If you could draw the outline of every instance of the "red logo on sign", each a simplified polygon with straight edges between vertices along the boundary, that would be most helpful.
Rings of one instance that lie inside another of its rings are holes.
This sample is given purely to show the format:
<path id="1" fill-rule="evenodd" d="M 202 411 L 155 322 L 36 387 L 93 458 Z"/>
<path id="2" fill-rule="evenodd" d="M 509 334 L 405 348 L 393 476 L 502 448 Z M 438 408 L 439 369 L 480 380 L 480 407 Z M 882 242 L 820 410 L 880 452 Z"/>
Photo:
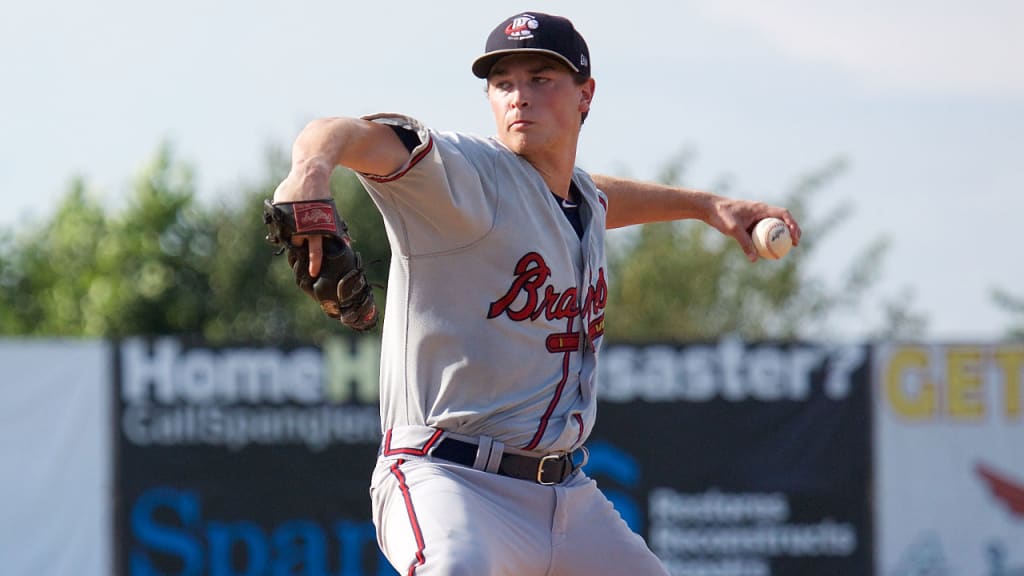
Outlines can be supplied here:
<path id="1" fill-rule="evenodd" d="M 1005 505 L 1014 515 L 1024 517 L 1024 483 L 997 472 L 980 462 L 975 468 L 976 472 L 984 481 L 993 495 Z"/>

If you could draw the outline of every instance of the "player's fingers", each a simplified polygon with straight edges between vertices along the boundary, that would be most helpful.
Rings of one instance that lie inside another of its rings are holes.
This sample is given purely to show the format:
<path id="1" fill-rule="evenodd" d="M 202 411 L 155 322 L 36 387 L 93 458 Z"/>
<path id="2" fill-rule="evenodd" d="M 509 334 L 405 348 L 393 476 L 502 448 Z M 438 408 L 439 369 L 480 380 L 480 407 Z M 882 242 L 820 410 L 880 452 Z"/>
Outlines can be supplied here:
<path id="1" fill-rule="evenodd" d="M 788 209 L 769 205 L 761 205 L 767 208 L 760 213 L 751 224 L 751 230 L 758 221 L 766 217 L 773 217 L 781 219 L 788 227 L 792 241 L 793 246 L 798 246 L 802 231 L 799 225 Z"/>
<path id="2" fill-rule="evenodd" d="M 306 245 L 308 256 L 308 271 L 310 276 L 314 278 L 318 276 L 321 267 L 323 254 L 323 240 L 321 235 L 297 235 L 293 236 L 292 241 L 293 245 L 298 246 Z"/>
<path id="3" fill-rule="evenodd" d="M 787 209 L 778 217 L 786 223 L 789 229 L 792 240 L 793 246 L 798 246 L 802 232 L 799 225 Z"/>
<path id="4" fill-rule="evenodd" d="M 755 262 L 758 258 L 758 254 L 753 242 L 752 237 L 744 230 L 740 230 L 734 237 L 740 245 L 749 262 Z"/>
<path id="5" fill-rule="evenodd" d="M 319 235 L 311 235 L 308 239 L 309 267 L 310 276 L 315 278 L 319 275 L 323 254 L 323 237 Z"/>
<path id="6" fill-rule="evenodd" d="M 796 221 L 792 219 L 786 222 L 789 227 L 794 247 L 795 246 L 799 245 L 800 240 L 802 232 L 801 228 Z"/>

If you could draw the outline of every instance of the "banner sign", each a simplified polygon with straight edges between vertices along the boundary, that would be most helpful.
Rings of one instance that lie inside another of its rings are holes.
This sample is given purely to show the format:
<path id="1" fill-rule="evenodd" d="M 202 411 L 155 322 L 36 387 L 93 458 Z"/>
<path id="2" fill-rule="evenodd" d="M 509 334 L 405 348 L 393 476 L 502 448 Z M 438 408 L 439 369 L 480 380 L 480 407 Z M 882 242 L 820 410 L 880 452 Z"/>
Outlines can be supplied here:
<path id="1" fill-rule="evenodd" d="M 877 504 L 879 573 L 885 576 L 944 575 L 1012 576 L 1024 572 L 1024 344 L 890 344 L 879 345 L 875 358 L 876 408 Z"/>
<path id="2" fill-rule="evenodd" d="M 17 339 L 0 337 L 0 461 L 0 572 L 6 576 L 109 576 L 112 572 L 110 490 L 112 476 L 111 450 L 109 444 L 111 356 L 107 342 L 93 340 Z"/>
<path id="3" fill-rule="evenodd" d="M 607 346 L 602 353 L 601 404 L 591 444 L 592 457 L 588 469 L 634 529 L 643 535 L 674 576 L 746 576 L 847 574 L 863 576 L 872 574 L 873 532 L 869 490 L 871 475 L 868 347 L 859 345 L 844 346 L 751 344 L 729 339 L 710 345 L 670 346 Z"/>
<path id="4" fill-rule="evenodd" d="M 378 576 L 395 574 L 377 550 L 367 490 L 380 434 L 377 395 L 379 340 L 355 338 L 327 342 L 323 347 L 215 348 L 173 339 L 125 341 L 116 346 L 117 522 L 119 574 L 134 576 L 177 575 L 243 576 Z M 871 471 L 867 346 L 747 344 L 734 339 L 709 345 L 671 346 L 607 346 L 603 351 L 598 425 L 590 442 L 591 458 L 587 468 L 635 531 L 642 533 L 674 576 L 873 575 L 869 490 Z"/>
<path id="5" fill-rule="evenodd" d="M 350 576 L 395 574 L 377 550 L 375 532 L 370 520 L 368 484 L 380 437 L 376 392 L 380 341 L 368 338 L 330 340 L 324 347 L 214 348 L 173 339 L 123 341 L 115 347 L 116 409 L 117 573 L 130 576 L 180 575 L 239 576 Z"/>

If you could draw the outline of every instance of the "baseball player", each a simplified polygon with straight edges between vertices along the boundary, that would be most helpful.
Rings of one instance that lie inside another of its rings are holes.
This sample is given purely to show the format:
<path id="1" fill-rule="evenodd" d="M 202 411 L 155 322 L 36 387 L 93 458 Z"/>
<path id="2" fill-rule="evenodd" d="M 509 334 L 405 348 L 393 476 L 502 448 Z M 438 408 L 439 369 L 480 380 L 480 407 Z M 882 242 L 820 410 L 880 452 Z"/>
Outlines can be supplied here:
<path id="1" fill-rule="evenodd" d="M 590 175 L 575 166 L 578 137 L 596 91 L 587 44 L 568 19 L 536 12 L 518 14 L 500 23 L 488 37 L 485 53 L 472 63 L 472 73 L 485 81 L 497 133 L 491 138 L 434 130 L 409 117 L 396 114 L 320 119 L 309 124 L 294 141 L 292 170 L 275 192 L 273 207 L 329 201 L 329 175 L 339 165 L 355 171 L 383 216 L 392 250 L 380 375 L 383 439 L 371 483 L 372 510 L 380 547 L 396 569 L 404 575 L 614 576 L 667 574 L 641 537 L 633 533 L 583 470 L 586 441 L 595 421 L 597 363 L 604 334 L 608 284 L 605 256 L 605 229 L 648 222 L 697 217 L 737 240 L 752 261 L 757 259 L 748 231 L 761 217 L 782 217 L 799 243 L 799 227 L 786 209 L 667 186 Z M 321 272 L 325 235 L 300 223 L 290 246 L 302 246 L 295 272 L 316 280 Z M 342 296 L 342 310 L 360 310 L 342 321 L 363 329 L 376 321 L 371 299 L 353 307 Z M 332 219 L 324 213 L 305 219 L 320 226 Z"/>

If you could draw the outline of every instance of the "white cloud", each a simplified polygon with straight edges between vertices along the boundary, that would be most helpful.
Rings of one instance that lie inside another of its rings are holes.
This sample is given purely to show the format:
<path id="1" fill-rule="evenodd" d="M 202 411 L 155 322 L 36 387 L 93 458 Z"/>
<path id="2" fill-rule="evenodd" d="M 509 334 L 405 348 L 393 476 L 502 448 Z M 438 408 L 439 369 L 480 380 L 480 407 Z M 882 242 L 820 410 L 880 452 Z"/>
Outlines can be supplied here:
<path id="1" fill-rule="evenodd" d="M 904 0 L 896 2 L 881 0 L 854 0 L 823 2 L 811 0 L 705 0 L 704 7 L 713 18 L 755 29 L 786 52 L 797 58 L 837 65 L 857 75 L 870 86 L 969 94 L 1020 97 L 1024 94 L 1024 3 L 1017 0 Z"/>

